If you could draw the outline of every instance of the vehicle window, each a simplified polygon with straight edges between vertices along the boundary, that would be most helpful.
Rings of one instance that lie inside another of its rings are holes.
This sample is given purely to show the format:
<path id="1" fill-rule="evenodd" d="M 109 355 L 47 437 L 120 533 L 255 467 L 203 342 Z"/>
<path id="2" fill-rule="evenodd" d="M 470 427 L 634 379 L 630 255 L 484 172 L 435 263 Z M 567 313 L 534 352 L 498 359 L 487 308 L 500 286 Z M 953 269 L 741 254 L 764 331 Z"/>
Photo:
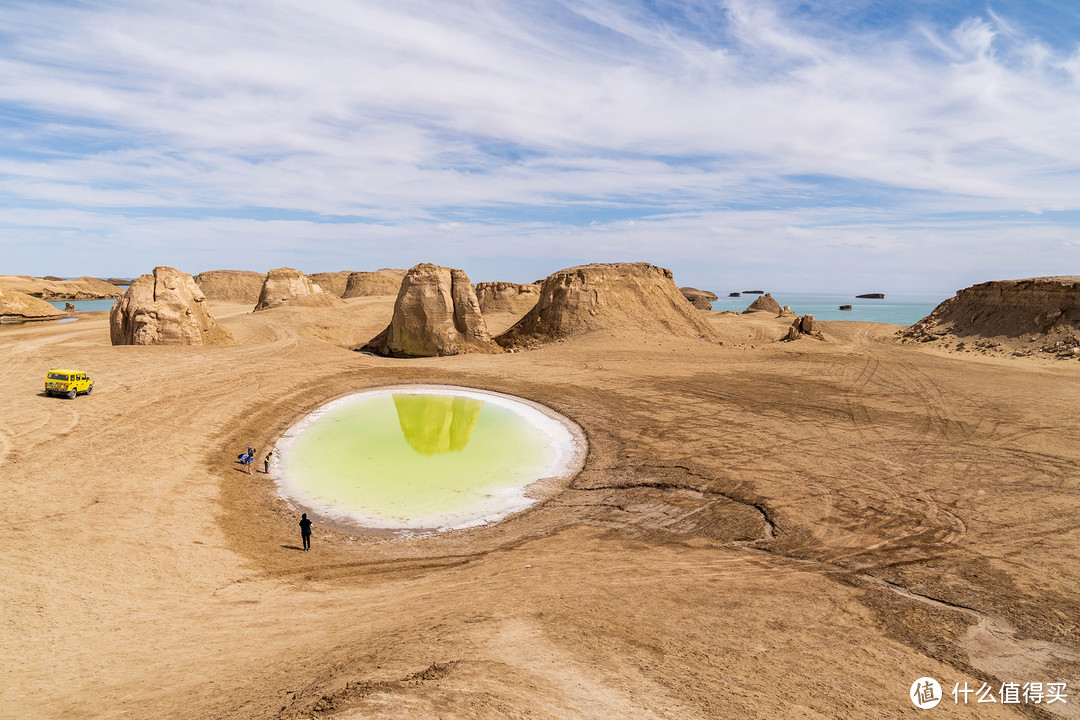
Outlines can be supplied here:
<path id="1" fill-rule="evenodd" d="M 48 373 L 48 379 L 57 380 L 66 380 L 67 377 L 58 373 Z"/>

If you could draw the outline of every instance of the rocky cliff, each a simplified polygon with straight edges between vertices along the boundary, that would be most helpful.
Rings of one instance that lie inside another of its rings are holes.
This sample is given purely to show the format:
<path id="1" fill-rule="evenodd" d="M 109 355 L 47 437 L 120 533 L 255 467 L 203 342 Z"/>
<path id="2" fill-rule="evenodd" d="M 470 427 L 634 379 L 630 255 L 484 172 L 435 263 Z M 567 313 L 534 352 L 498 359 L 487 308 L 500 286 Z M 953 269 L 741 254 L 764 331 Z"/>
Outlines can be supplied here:
<path id="1" fill-rule="evenodd" d="M 961 290 L 940 304 L 926 317 L 900 333 L 904 341 L 937 342 L 951 346 L 955 341 L 958 349 L 977 349 L 1025 355 L 1039 352 L 1072 356 L 1080 356 L 1074 349 L 1080 348 L 1080 276 L 1056 276 L 1025 279 L 983 282 Z"/>

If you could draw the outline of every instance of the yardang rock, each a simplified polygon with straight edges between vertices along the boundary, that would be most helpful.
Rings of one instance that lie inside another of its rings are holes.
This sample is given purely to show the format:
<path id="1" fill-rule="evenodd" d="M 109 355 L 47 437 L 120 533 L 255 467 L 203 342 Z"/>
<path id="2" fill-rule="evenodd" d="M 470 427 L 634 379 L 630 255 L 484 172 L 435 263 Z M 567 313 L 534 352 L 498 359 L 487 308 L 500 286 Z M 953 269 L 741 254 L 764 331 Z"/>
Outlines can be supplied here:
<path id="1" fill-rule="evenodd" d="M 424 357 L 454 355 L 466 353 L 497 353 L 502 351 L 491 339 L 473 287 L 467 275 L 461 270 L 424 263 L 411 268 L 401 282 L 390 325 L 362 348 L 385 356 L 404 357 Z"/>
<path id="2" fill-rule="evenodd" d="M 779 315 L 781 311 L 781 307 L 777 301 L 772 298 L 771 294 L 765 293 L 753 301 L 743 312 L 748 313 L 763 311 L 770 312 L 774 314 Z"/>
<path id="3" fill-rule="evenodd" d="M 376 271 L 352 272 L 348 277 L 345 290 L 342 297 L 347 298 L 391 295 L 396 296 L 401 288 L 402 281 L 407 271 L 398 269 L 380 269 Z"/>
<path id="4" fill-rule="evenodd" d="M 207 308 L 205 296 L 191 276 L 170 267 L 159 266 L 155 268 L 152 275 L 143 275 L 133 282 L 123 296 L 114 304 L 110 313 L 110 337 L 113 345 L 217 345 L 233 343 L 231 335 L 218 324 Z"/>
<path id="5" fill-rule="evenodd" d="M 227 270 L 213 270 L 200 273 L 193 278 L 208 300 L 218 302 L 254 304 L 258 301 L 265 277 L 263 273 L 251 271 Z"/>
<path id="6" fill-rule="evenodd" d="M 17 291 L 9 290 L 0 290 L 0 322 L 19 322 L 31 320 L 47 320 L 60 317 L 61 313 L 57 308 L 45 301 Z"/>
<path id="7" fill-rule="evenodd" d="M 495 339 L 505 347 L 542 343 L 596 331 L 637 334 L 649 337 L 660 335 L 712 339 L 712 328 L 704 318 L 683 296 L 674 283 L 671 271 L 645 263 L 611 263 L 572 267 L 554 273 L 543 281 L 537 305 L 505 333 Z"/>
<path id="8" fill-rule="evenodd" d="M 265 277 L 255 310 L 260 310 L 285 306 L 328 307 L 340 304 L 340 299 L 328 293 L 304 274 L 292 268 L 277 268 L 269 271 Z"/>

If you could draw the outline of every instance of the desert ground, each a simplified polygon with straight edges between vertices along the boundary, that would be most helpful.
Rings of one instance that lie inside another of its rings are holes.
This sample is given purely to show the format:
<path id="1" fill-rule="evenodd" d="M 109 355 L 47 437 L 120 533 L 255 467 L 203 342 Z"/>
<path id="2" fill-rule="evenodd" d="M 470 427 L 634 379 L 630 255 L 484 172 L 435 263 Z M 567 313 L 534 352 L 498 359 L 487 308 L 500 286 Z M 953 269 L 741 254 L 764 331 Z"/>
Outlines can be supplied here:
<path id="1" fill-rule="evenodd" d="M 823 322 L 824 338 L 778 344 L 791 320 L 705 313 L 725 344 L 623 333 L 593 334 L 518 353 L 401 360 L 351 352 L 387 326 L 394 298 L 360 296 L 332 309 L 279 308 L 252 313 L 250 305 L 211 305 L 238 344 L 224 347 L 111 347 L 106 313 L 79 313 L 80 321 L 0 327 L 0 472 L 7 543 L 0 557 L 0 717 L 27 718 L 388 718 L 893 718 L 922 716 L 907 696 L 916 677 L 936 677 L 946 695 L 934 712 L 952 717 L 1080 717 L 1080 362 L 954 354 L 894 339 L 897 326 Z M 563 492 L 495 526 L 406 539 L 352 532 L 316 520 L 312 553 L 299 552 L 298 509 L 276 494 L 272 478 L 244 473 L 234 459 L 249 444 L 263 450 L 304 414 L 334 398 L 375 386 L 416 382 L 467 386 L 518 395 L 551 407 L 579 424 L 590 443 L 585 467 Z M 1068 703 L 954 703 L 951 690 L 1016 682 L 1067 682 Z M 42 395 L 43 374 L 50 367 L 84 368 L 97 381 L 93 395 L 67 400 Z M 496 333 L 515 318 L 487 318 Z"/>

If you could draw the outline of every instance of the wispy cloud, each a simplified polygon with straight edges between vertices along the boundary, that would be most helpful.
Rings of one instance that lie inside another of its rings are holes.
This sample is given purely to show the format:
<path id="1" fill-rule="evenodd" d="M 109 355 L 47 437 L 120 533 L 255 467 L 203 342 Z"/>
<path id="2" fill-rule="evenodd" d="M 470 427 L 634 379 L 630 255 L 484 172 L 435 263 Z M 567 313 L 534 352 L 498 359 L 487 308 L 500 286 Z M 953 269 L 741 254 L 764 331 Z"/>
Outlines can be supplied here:
<path id="1" fill-rule="evenodd" d="M 195 270 L 231 264 L 270 266 L 292 261 L 310 270 L 413 262 L 445 255 L 449 237 L 460 257 L 509 256 L 603 260 L 633 256 L 702 272 L 694 257 L 714 256 L 713 272 L 739 272 L 740 247 L 768 247 L 779 275 L 786 255 L 832 258 L 820 271 L 838 279 L 874 273 L 887 261 L 939 288 L 957 276 L 921 261 L 960 262 L 971 252 L 973 226 L 998 265 L 979 267 L 993 277 L 1013 275 L 1043 257 L 1043 272 L 1075 272 L 1077 227 L 1069 212 L 1080 204 L 1079 49 L 1027 21 L 1021 5 L 939 17 L 910 15 L 875 22 L 864 1 L 810 12 L 785 2 L 670 2 L 661 14 L 644 4 L 590 0 L 539 3 L 329 0 L 322 2 L 14 2 L 0 9 L 0 246 L 9 272 L 134 274 L 166 259 Z M 27 249 L 29 238 L 62 244 L 70 265 Z M 1008 222 L 988 222 L 988 210 L 1009 214 Z M 315 249 L 298 257 L 289 251 L 300 242 Z"/>

